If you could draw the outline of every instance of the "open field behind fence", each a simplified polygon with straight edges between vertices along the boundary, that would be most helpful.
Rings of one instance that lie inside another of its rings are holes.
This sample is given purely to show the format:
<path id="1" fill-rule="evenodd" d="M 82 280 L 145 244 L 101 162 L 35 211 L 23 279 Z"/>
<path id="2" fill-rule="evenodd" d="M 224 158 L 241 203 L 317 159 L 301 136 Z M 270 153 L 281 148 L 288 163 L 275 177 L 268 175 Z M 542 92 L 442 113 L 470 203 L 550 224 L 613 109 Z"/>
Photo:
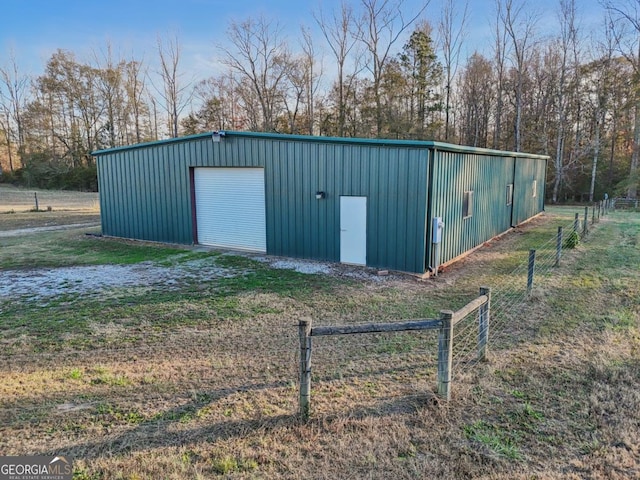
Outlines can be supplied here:
<path id="1" fill-rule="evenodd" d="M 98 224 L 100 220 L 98 193 L 85 192 L 42 190 L 21 188 L 10 185 L 0 184 L 0 232 L 16 229 L 47 227 L 63 225 L 93 223 Z"/>
<path id="2" fill-rule="evenodd" d="M 63 453 L 76 458 L 77 478 L 209 478 L 218 474 L 241 478 L 486 478 L 632 478 L 640 473 L 638 429 L 640 374 L 638 320 L 640 297 L 640 219 L 632 213 L 613 213 L 592 224 L 573 249 L 564 249 L 559 267 L 555 265 L 557 226 L 570 233 L 577 210 L 583 223 L 583 210 L 558 208 L 486 246 L 426 283 L 400 274 L 381 278 L 366 270 L 311 262 L 283 261 L 289 269 L 278 269 L 278 259 L 255 258 L 88 237 L 78 230 L 0 240 L 0 279 L 13 275 L 13 290 L 0 288 L 0 370 L 0 452 L 7 454 Z M 318 327 L 437 318 L 441 309 L 457 310 L 476 297 L 481 284 L 492 288 L 488 362 L 477 362 L 478 320 L 472 313 L 459 322 L 453 333 L 451 402 L 442 402 L 436 391 L 438 335 L 433 332 L 398 332 L 314 338 L 310 422 L 299 422 L 300 319 L 311 318 Z M 529 250 L 537 249 L 533 288 L 527 289 Z M 26 265 L 41 265 L 33 272 L 19 270 Z"/>
<path id="3" fill-rule="evenodd" d="M 5 212 L 11 210 L 18 212 L 27 211 L 36 208 L 36 199 L 40 210 L 47 210 L 49 207 L 54 210 L 82 210 L 97 211 L 99 207 L 98 193 L 92 192 L 63 191 L 53 190 L 28 189 L 4 184 L 0 184 L 0 211 Z"/>

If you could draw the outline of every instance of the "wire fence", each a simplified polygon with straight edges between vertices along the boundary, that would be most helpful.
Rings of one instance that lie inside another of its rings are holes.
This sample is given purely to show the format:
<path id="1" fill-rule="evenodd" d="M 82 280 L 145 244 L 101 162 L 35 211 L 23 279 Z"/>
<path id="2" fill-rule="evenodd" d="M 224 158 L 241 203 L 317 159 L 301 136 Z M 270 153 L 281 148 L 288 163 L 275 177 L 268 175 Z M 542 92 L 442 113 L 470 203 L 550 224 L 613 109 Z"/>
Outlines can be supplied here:
<path id="1" fill-rule="evenodd" d="M 578 240 L 585 240 L 593 227 L 599 220 L 601 215 L 605 215 L 611 207 L 597 204 L 588 212 L 577 214 L 574 219 L 559 226 L 557 234 L 550 237 L 530 250 L 527 258 L 523 250 L 523 260 L 499 281 L 492 285 L 490 336 L 490 344 L 492 349 L 506 348 L 522 341 L 528 331 L 535 329 L 537 320 L 530 315 L 532 303 L 540 299 L 546 289 L 553 286 L 553 281 L 558 278 L 558 270 L 563 264 L 563 255 L 568 248 L 573 248 Z M 467 373 L 478 363 L 477 348 L 477 315 L 469 315 L 456 331 L 454 338 L 453 371 L 455 377 Z M 523 321 L 523 316 L 527 316 L 528 321 Z"/>
<path id="2" fill-rule="evenodd" d="M 535 329 L 535 320 L 523 321 L 522 317 L 528 315 L 532 305 L 557 278 L 559 269 L 563 264 L 563 256 L 568 248 L 573 248 L 577 242 L 586 238 L 599 219 L 609 211 L 613 204 L 596 204 L 589 210 L 581 211 L 571 220 L 559 225 L 558 232 L 542 242 L 535 245 L 528 251 L 522 250 L 522 260 L 513 268 L 504 272 L 497 281 L 490 285 L 491 295 L 489 337 L 489 350 L 507 348 L 522 341 L 528 332 Z M 426 372 L 433 378 L 443 368 L 442 362 L 449 361 L 438 356 L 438 336 L 432 332 L 398 332 L 391 334 L 367 334 L 367 341 L 360 336 L 350 336 L 344 339 L 332 337 L 323 339 L 314 345 L 314 360 L 319 367 L 314 367 L 314 371 L 331 371 L 340 359 L 346 359 L 347 363 L 358 365 L 357 370 L 366 374 L 375 370 L 374 365 L 391 372 L 396 369 L 411 368 L 415 371 Z M 475 310 L 456 323 L 452 333 L 451 374 L 453 380 L 464 377 L 484 358 L 483 332 L 479 325 L 479 310 Z M 395 350 L 393 358 L 385 351 L 385 356 L 381 356 L 381 345 L 394 345 Z M 434 381 L 425 388 L 433 389 Z"/>
<path id="3" fill-rule="evenodd" d="M 52 346 L 44 351 L 20 353 L 17 348 L 0 354 L 5 381 L 0 388 L 0 438 L 0 447 L 11 452 L 9 436 L 1 435 L 2 430 L 28 424 L 46 423 L 67 410 L 86 410 L 94 419 L 106 415 L 126 418 L 144 407 L 139 423 L 159 428 L 199 415 L 206 408 L 209 415 L 226 415 L 226 410 L 245 403 L 245 418 L 263 419 L 276 413 L 296 417 L 300 384 L 300 348 L 297 324 L 283 317 L 273 315 L 258 322 L 215 322 L 210 326 L 172 331 L 154 331 L 153 326 L 122 336 L 120 331 L 113 332 L 114 343 L 88 343 L 86 348 L 70 349 L 61 344 L 60 349 Z M 342 400 L 344 408 L 354 406 L 338 397 L 342 389 L 365 389 L 370 394 L 358 402 L 403 397 L 405 401 L 424 400 L 425 392 L 433 391 L 437 373 L 442 366 L 438 357 L 439 334 L 428 331 L 410 331 L 314 338 L 313 381 L 322 400 L 317 407 L 329 412 Z M 531 326 L 520 320 L 534 297 L 558 275 L 558 238 L 554 235 L 536 246 L 534 290 L 528 289 L 529 264 L 526 250 L 522 251 L 523 260 L 510 270 L 505 270 L 491 287 L 489 350 L 504 348 L 519 341 Z M 476 310 L 458 321 L 453 329 L 450 372 L 455 381 L 465 376 L 480 360 L 481 334 Z M 587 233 L 584 220 L 595 222 L 595 216 L 588 217 L 580 213 L 579 221 L 571 220 L 562 225 L 564 244 L 574 231 L 583 239 Z M 17 394 L 7 389 L 13 377 L 27 378 L 35 383 L 35 391 Z M 52 377 L 41 381 L 38 377 L 49 366 Z"/>
<path id="4" fill-rule="evenodd" d="M 630 210 L 634 210 L 638 211 L 640 207 L 640 200 L 636 198 L 637 199 L 623 198 L 616 198 L 612 200 L 615 209 Z"/>
<path id="5" fill-rule="evenodd" d="M 223 325 L 217 329 L 204 329 L 175 333 L 173 338 L 164 338 L 159 334 L 131 343 L 95 348 L 1 355 L 3 383 L 0 387 L 0 451 L 18 452 L 25 448 L 21 432 L 26 428 L 35 428 L 39 431 L 59 431 L 64 438 L 50 438 L 46 434 L 37 447 L 47 451 L 61 447 L 78 448 L 82 432 L 89 426 L 104 425 L 106 430 L 92 437 L 102 439 L 95 447 L 96 451 L 108 447 L 119 438 L 131 437 L 141 430 L 165 431 L 176 426 L 186 429 L 200 418 L 231 420 L 236 416 L 245 421 L 258 420 L 278 414 L 295 416 L 295 390 L 297 374 L 297 332 L 294 325 L 275 320 L 258 328 L 254 325 Z M 24 391 L 23 382 L 31 391 Z"/>
<path id="6" fill-rule="evenodd" d="M 6 184 L 0 184 L 0 213 L 11 212 L 39 211 L 54 210 L 65 210 L 69 209 L 78 210 L 97 210 L 99 206 L 98 193 L 91 192 L 61 191 L 17 188 Z"/>

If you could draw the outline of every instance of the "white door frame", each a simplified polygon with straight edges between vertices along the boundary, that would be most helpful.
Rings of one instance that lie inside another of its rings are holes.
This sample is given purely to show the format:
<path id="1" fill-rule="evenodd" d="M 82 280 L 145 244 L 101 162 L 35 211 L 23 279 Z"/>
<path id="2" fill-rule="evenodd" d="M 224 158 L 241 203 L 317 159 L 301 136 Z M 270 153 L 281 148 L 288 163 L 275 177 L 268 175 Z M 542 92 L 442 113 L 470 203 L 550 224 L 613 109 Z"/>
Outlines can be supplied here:
<path id="1" fill-rule="evenodd" d="M 340 196 L 340 262 L 349 264 L 362 265 L 366 265 L 367 261 L 367 197 L 361 196 Z"/>

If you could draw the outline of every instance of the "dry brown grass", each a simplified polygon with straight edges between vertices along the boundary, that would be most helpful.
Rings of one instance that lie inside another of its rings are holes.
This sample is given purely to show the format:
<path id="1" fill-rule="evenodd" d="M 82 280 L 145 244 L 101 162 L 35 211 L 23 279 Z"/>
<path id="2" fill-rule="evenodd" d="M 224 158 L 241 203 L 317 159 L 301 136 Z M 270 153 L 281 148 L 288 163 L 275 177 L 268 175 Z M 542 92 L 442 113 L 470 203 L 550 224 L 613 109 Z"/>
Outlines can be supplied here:
<path id="1" fill-rule="evenodd" d="M 50 226 L 92 223 L 100 223 L 98 193 L 82 192 L 27 189 L 4 184 L 0 184 L 0 231 Z M 35 211 L 35 202 L 34 193 L 37 194 L 39 211 Z"/>
<path id="2" fill-rule="evenodd" d="M 489 361 L 455 373 L 452 401 L 447 404 L 435 396 L 435 336 L 432 331 L 410 336 L 405 334 L 318 339 L 314 345 L 311 421 L 302 425 L 297 418 L 297 319 L 305 315 L 331 323 L 398 318 L 405 311 L 416 312 L 426 296 L 437 296 L 457 304 L 483 284 L 504 276 L 499 267 L 526 235 L 550 221 L 543 217 L 451 267 L 436 281 L 421 282 L 400 275 L 388 282 L 353 281 L 295 298 L 267 292 L 244 293 L 225 304 L 205 305 L 176 304 L 174 310 L 164 308 L 165 315 L 197 315 L 211 319 L 206 325 L 161 329 L 152 322 L 136 324 L 125 318 L 91 321 L 88 335 L 100 339 L 102 347 L 85 352 L 63 347 L 39 353 L 3 355 L 0 370 L 0 454 L 64 453 L 75 458 L 78 478 L 106 479 L 129 478 L 374 478 L 422 479 L 426 478 L 541 479 L 640 479 L 640 336 L 639 332 L 640 274 L 610 253 L 625 237 L 622 218 L 606 221 L 585 245 L 568 254 L 558 274 L 536 289 L 505 331 L 512 327 L 521 337 L 492 343 Z M 638 245 L 627 245 L 626 255 L 636 252 Z M 217 317 L 222 309 L 234 309 L 231 315 Z M 602 261 L 612 270 L 606 274 Z"/>
<path id="3" fill-rule="evenodd" d="M 0 211 L 13 209 L 17 211 L 30 210 L 35 207 L 35 201 L 34 194 L 37 194 L 38 201 L 40 209 L 45 210 L 50 206 L 53 210 L 90 210 L 95 211 L 99 208 L 98 201 L 98 193 L 90 192 L 31 189 L 4 184 L 0 184 Z"/>

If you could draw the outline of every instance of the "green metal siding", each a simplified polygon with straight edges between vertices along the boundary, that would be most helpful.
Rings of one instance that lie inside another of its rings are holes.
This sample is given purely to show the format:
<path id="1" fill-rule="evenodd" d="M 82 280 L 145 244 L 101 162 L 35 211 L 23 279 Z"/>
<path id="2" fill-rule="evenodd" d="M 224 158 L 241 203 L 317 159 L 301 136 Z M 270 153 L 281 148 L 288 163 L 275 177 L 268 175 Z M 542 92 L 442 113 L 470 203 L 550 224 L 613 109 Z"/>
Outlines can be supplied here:
<path id="1" fill-rule="evenodd" d="M 436 151 L 434 155 L 431 217 L 442 217 L 445 225 L 440 250 L 440 263 L 444 263 L 453 259 L 510 228 L 511 216 L 511 208 L 506 201 L 506 186 L 513 182 L 513 158 L 490 155 L 467 154 L 445 151 Z M 473 215 L 469 218 L 463 218 L 463 203 L 464 191 L 473 191 Z"/>
<path id="2" fill-rule="evenodd" d="M 515 163 L 514 184 L 514 204 L 512 225 L 515 226 L 529 219 L 544 210 L 545 185 L 546 167 L 546 160 L 534 158 L 517 158 Z M 535 179 L 537 183 L 537 195 L 533 198 L 533 193 L 532 184 Z"/>
<path id="3" fill-rule="evenodd" d="M 267 250 L 269 254 L 322 260 L 339 261 L 340 243 L 339 214 L 339 196 L 344 195 L 366 196 L 368 200 L 367 215 L 367 265 L 420 273 L 424 272 L 425 256 L 425 232 L 428 150 L 403 146 L 384 147 L 365 144 L 345 144 L 229 135 L 215 144 L 208 135 L 181 142 L 162 142 L 141 148 L 100 152 L 98 159 L 103 233 L 112 236 L 188 244 L 193 242 L 192 212 L 189 169 L 193 167 L 264 167 L 267 229 Z M 327 198 L 316 201 L 315 192 L 326 191 Z"/>
<path id="4" fill-rule="evenodd" d="M 228 138 L 229 144 L 238 143 L 264 156 L 267 210 L 267 250 L 268 254 L 333 261 L 339 261 L 340 249 L 340 195 L 367 196 L 367 265 L 416 272 L 424 272 L 427 162 L 428 151 L 413 148 L 391 147 L 382 148 L 364 145 L 342 145 L 294 141 L 276 141 L 261 138 L 245 139 Z M 325 191 L 326 199 L 316 200 L 316 191 Z"/>
<path id="5" fill-rule="evenodd" d="M 183 159 L 187 152 L 188 142 L 178 144 L 164 144 L 142 149 L 116 152 L 98 157 L 98 167 L 102 228 L 104 234 L 120 237 L 174 243 L 191 243 L 192 236 L 191 205 L 189 190 L 189 172 Z"/>
<path id="6" fill-rule="evenodd" d="M 196 167 L 261 167 L 265 169 L 266 232 L 268 254 L 332 261 L 340 261 L 340 195 L 367 196 L 367 266 L 422 273 L 430 263 L 431 248 L 430 237 L 431 218 L 442 215 L 445 225 L 440 261 L 446 262 L 518 224 L 543 210 L 546 157 L 517 153 L 478 149 L 432 142 L 326 138 L 228 131 L 219 143 L 212 142 L 210 134 L 205 134 L 96 152 L 97 158 L 103 233 L 112 236 L 185 244 L 194 242 L 192 195 L 189 170 Z M 473 217 L 466 219 L 461 218 L 464 190 L 474 190 Z M 506 185 L 514 183 L 513 211 L 506 203 Z M 538 196 L 534 199 L 529 197 L 533 177 L 538 180 Z M 326 199 L 316 200 L 315 191 L 326 191 Z"/>

